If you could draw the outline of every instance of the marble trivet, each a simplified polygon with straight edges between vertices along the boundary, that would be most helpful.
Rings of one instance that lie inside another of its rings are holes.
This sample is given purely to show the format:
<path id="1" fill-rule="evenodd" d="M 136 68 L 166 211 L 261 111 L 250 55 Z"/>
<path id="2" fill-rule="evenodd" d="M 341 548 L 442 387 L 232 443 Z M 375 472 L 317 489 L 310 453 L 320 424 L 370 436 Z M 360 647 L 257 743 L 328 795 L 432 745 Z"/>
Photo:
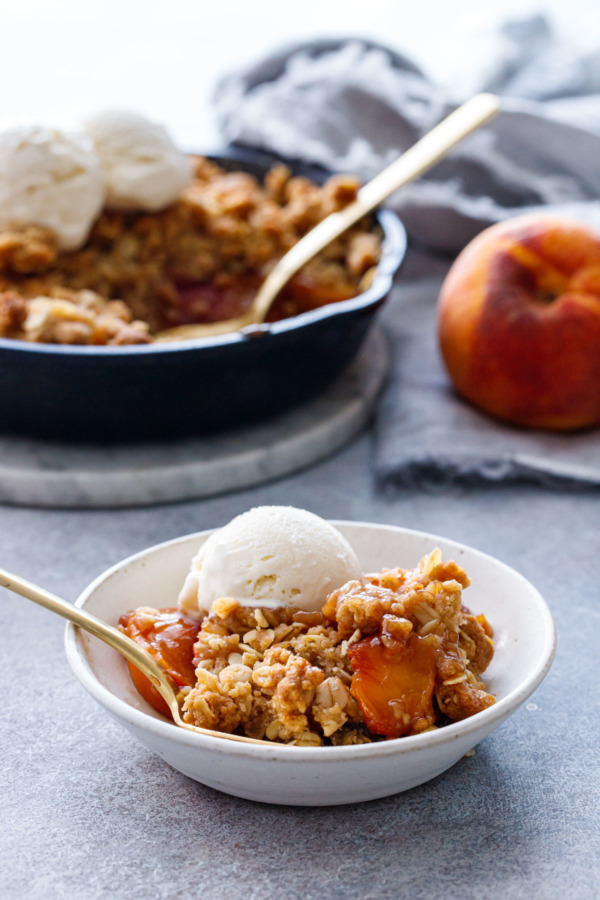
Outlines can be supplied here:
<path id="1" fill-rule="evenodd" d="M 309 465 L 339 449 L 355 435 L 370 417 L 388 369 L 389 355 L 386 339 L 378 328 L 374 328 L 356 358 L 322 395 L 300 407 L 265 423 L 222 434 L 179 441 L 136 445 L 75 445 L 0 435 L 0 502 L 7 504 L 70 508 L 111 508 L 171 502 L 214 495 L 259 484 L 285 475 Z"/>

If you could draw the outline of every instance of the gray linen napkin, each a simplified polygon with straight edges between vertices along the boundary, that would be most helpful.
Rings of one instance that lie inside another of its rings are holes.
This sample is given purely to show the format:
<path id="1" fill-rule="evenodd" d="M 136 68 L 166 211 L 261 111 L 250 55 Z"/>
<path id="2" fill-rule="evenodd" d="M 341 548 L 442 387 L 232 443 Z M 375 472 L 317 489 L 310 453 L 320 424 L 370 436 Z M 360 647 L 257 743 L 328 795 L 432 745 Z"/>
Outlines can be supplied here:
<path id="1" fill-rule="evenodd" d="M 460 101 L 477 90 L 491 90 L 503 96 L 503 110 L 492 123 L 463 142 L 429 174 L 390 198 L 389 205 L 398 211 L 410 235 L 412 252 L 400 277 L 395 297 L 385 311 L 386 325 L 394 337 L 394 372 L 377 416 L 375 464 L 378 477 L 386 483 L 535 481 L 547 485 L 600 484 L 600 434 L 596 431 L 575 435 L 544 434 L 501 425 L 470 408 L 453 394 L 441 364 L 435 338 L 435 303 L 447 262 L 483 228 L 494 222 L 542 207 L 574 215 L 600 228 L 600 52 L 583 54 L 558 40 L 542 15 L 503 25 L 495 34 L 488 35 L 484 65 L 470 70 L 460 84 L 442 87 L 430 81 L 414 62 L 394 50 L 361 39 L 326 40 L 294 45 L 243 71 L 226 76 L 216 88 L 215 109 L 224 139 L 319 163 L 338 171 L 353 171 L 364 179 L 371 178 Z"/>

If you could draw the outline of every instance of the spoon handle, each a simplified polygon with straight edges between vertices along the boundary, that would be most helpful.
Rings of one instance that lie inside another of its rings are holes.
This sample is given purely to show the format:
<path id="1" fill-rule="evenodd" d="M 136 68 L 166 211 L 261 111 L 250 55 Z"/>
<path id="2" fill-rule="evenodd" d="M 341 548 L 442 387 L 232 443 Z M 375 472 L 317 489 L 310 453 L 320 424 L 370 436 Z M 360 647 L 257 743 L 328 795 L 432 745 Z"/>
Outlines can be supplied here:
<path id="1" fill-rule="evenodd" d="M 136 643 L 117 629 L 91 614 L 65 601 L 48 591 L 19 576 L 0 568 L 0 586 L 20 595 L 40 605 L 67 620 L 108 644 L 127 659 L 144 675 L 148 677 L 170 708 L 175 724 L 183 729 L 226 740 L 256 744 L 270 743 L 262 740 L 210 730 L 189 724 L 183 721 L 175 692 L 165 672 L 154 658 Z"/>
<path id="2" fill-rule="evenodd" d="M 340 211 L 330 215 L 315 227 L 286 253 L 264 281 L 255 298 L 255 320 L 262 322 L 272 302 L 273 298 L 298 270 L 331 242 L 397 190 L 431 168 L 456 144 L 496 115 L 500 107 L 499 98 L 489 92 L 476 95 L 459 107 L 369 182 L 361 188 L 355 201 Z"/>
<path id="3" fill-rule="evenodd" d="M 4 587 L 38 604 L 69 621 L 110 645 L 150 678 L 159 691 L 166 677 L 158 664 L 140 647 L 135 642 L 115 628 L 85 611 L 75 606 L 21 577 L 0 568 L 0 587 Z"/>

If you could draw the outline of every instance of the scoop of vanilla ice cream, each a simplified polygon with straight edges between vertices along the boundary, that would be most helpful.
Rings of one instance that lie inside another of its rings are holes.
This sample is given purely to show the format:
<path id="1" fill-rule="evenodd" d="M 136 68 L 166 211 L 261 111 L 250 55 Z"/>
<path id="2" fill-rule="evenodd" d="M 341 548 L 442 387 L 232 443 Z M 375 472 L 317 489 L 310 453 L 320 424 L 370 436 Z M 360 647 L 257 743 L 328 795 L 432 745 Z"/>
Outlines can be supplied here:
<path id="1" fill-rule="evenodd" d="M 273 608 L 285 606 L 310 611 L 320 610 L 329 594 L 350 580 L 361 579 L 361 569 L 354 551 L 337 529 L 313 513 L 292 507 L 265 506 L 255 508 L 234 518 L 230 523 L 211 535 L 201 547 L 194 559 L 179 598 L 180 609 L 189 612 L 210 608 L 220 597 L 232 597 L 244 606 Z"/>
<path id="2" fill-rule="evenodd" d="M 15 122 L 0 128 L 0 228 L 35 224 L 45 226 L 55 232 L 60 248 L 66 250 L 75 249 L 85 241 L 93 222 L 103 206 L 105 194 L 102 170 L 91 140 L 84 132 L 41 125 Z"/>
<path id="3" fill-rule="evenodd" d="M 104 172 L 108 207 L 125 210 L 158 211 L 175 201 L 190 180 L 192 175 L 191 162 L 187 156 L 176 147 L 165 128 L 141 115 L 130 111 L 106 110 L 95 114 L 84 120 L 83 124 L 93 142 Z"/>

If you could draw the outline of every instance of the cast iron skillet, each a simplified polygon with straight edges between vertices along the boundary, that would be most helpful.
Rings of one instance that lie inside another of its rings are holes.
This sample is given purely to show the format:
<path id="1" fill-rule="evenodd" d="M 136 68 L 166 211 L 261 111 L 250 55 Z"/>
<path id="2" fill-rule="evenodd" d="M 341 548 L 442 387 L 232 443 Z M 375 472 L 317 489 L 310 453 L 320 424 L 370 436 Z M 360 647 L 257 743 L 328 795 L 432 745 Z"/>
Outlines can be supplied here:
<path id="1" fill-rule="evenodd" d="M 260 333 L 250 337 L 234 334 L 193 342 L 115 347 L 101 347 L 34 344 L 0 338 L 0 432 L 63 440 L 101 442 L 116 441 L 163 440 L 227 430 L 279 414 L 317 395 L 354 358 L 381 304 L 386 298 L 406 250 L 406 233 L 398 218 L 391 211 L 381 211 L 375 216 L 384 234 L 382 257 L 371 288 L 357 297 L 261 327 Z M 262 177 L 275 160 L 266 154 L 231 146 L 222 156 L 210 155 L 227 169 L 240 168 Z M 291 163 L 292 170 L 322 182 L 328 174 L 319 168 Z"/>

